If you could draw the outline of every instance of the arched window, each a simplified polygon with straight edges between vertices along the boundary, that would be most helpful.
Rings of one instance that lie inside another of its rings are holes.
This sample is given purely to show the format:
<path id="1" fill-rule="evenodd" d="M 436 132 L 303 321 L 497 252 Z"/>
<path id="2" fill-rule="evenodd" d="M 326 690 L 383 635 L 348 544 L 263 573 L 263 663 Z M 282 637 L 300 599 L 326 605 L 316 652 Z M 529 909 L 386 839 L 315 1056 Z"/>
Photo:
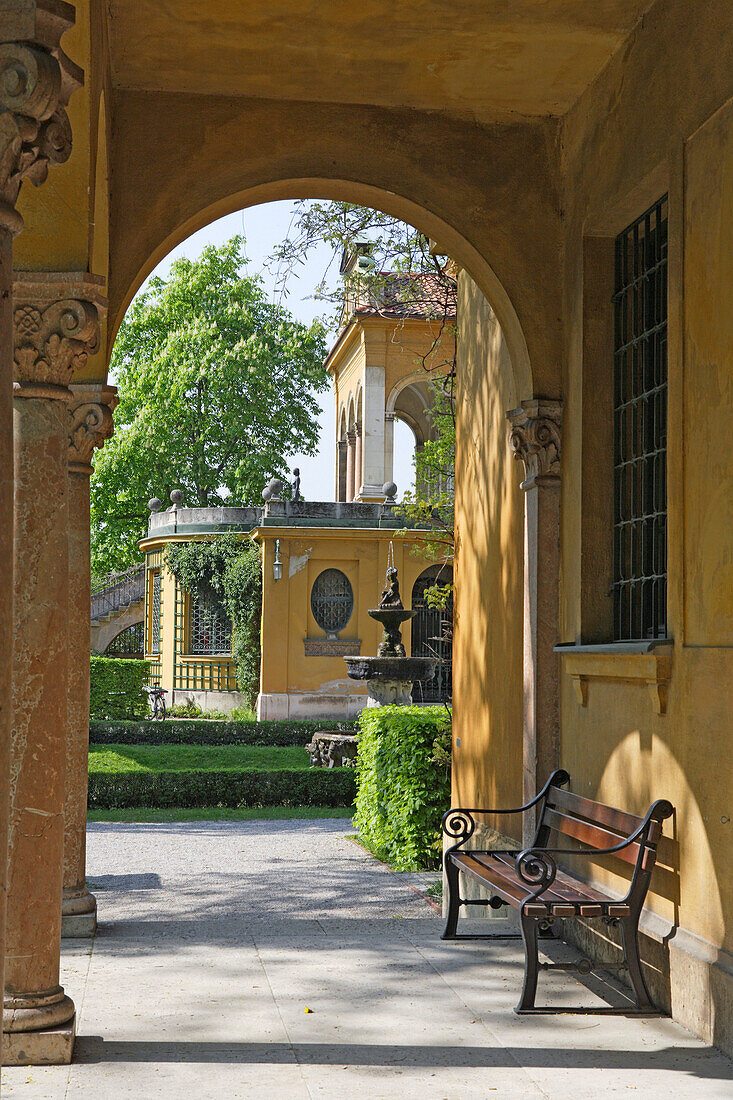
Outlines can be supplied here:
<path id="1" fill-rule="evenodd" d="M 334 637 L 347 626 L 353 612 L 354 603 L 353 590 L 348 578 L 341 570 L 330 568 L 320 573 L 313 586 L 311 593 L 311 607 L 313 616 L 316 622 L 330 637 Z"/>
<path id="2" fill-rule="evenodd" d="M 445 611 L 428 606 L 425 597 L 426 590 L 434 585 L 452 584 L 453 576 L 451 566 L 434 565 L 428 568 L 416 579 L 412 591 L 412 609 L 417 613 L 412 621 L 411 634 L 411 656 L 428 656 L 438 658 L 439 663 L 432 680 L 415 683 L 413 687 L 413 699 L 415 703 L 437 703 L 450 701 L 452 694 L 452 626 L 453 602 L 451 595 Z"/>
<path id="3" fill-rule="evenodd" d="M 193 655 L 209 655 L 213 654 L 226 655 L 231 654 L 231 624 L 225 610 L 211 597 L 192 596 L 190 602 L 189 653 Z"/>

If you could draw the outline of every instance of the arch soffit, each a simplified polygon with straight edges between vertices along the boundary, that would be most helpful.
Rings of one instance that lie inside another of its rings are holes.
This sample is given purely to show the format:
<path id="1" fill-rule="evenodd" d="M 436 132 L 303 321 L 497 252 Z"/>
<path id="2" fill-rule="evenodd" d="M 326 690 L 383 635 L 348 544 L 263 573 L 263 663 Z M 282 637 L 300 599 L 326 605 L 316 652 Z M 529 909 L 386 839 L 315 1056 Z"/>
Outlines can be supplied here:
<path id="1" fill-rule="evenodd" d="M 110 346 L 132 299 L 144 281 L 170 251 L 200 229 L 220 218 L 239 210 L 273 201 L 305 199 L 345 201 L 370 207 L 406 221 L 437 242 L 441 250 L 452 257 L 479 287 L 496 315 L 507 343 L 517 394 L 519 399 L 534 396 L 531 365 L 525 337 L 516 312 L 505 289 L 487 260 L 470 241 L 441 218 L 409 199 L 396 193 L 355 181 L 331 179 L 297 178 L 260 184 L 221 198 L 182 221 L 159 242 L 122 294 L 121 303 L 110 323 Z"/>
<path id="2" fill-rule="evenodd" d="M 388 414 L 394 414 L 397 401 L 404 390 L 414 385 L 418 382 L 427 382 L 427 377 L 425 371 L 419 370 L 406 376 L 396 383 L 387 398 L 385 409 Z M 424 401 L 424 396 L 419 394 L 420 398 Z M 425 404 L 426 412 L 429 405 Z"/>

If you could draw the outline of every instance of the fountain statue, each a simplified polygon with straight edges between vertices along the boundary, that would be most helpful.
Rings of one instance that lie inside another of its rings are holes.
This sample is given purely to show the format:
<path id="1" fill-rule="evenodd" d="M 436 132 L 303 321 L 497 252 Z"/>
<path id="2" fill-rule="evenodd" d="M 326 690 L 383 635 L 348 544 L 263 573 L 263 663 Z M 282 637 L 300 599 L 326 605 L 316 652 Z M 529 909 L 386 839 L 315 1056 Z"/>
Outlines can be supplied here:
<path id="1" fill-rule="evenodd" d="M 375 657 L 363 656 L 346 656 L 348 676 L 353 679 L 365 681 L 369 697 L 367 706 L 396 705 L 408 705 L 412 703 L 412 684 L 418 680 L 430 680 L 435 673 L 438 659 L 426 657 L 407 657 L 401 635 L 400 625 L 415 615 L 416 611 L 405 609 L 400 596 L 398 573 L 394 565 L 393 548 L 390 542 L 390 563 L 387 569 L 385 585 L 377 608 L 368 610 L 368 614 L 383 625 L 383 637 Z"/>

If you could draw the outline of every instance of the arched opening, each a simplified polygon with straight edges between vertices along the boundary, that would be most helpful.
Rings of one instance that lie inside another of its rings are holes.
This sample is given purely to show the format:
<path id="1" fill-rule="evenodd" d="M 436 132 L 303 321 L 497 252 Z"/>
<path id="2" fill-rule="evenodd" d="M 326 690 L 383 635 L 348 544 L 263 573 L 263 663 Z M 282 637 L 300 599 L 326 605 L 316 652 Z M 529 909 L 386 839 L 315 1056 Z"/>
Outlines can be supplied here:
<path id="1" fill-rule="evenodd" d="M 453 580 L 452 566 L 439 564 L 429 567 L 420 574 L 413 585 L 411 603 L 412 608 L 416 613 L 411 623 L 411 656 L 430 656 L 439 660 L 434 676 L 428 681 L 417 682 L 413 687 L 413 700 L 417 703 L 443 703 L 452 700 L 452 627 L 453 599 L 450 595 L 444 610 L 431 606 L 425 594 L 434 586 L 451 584 Z"/>

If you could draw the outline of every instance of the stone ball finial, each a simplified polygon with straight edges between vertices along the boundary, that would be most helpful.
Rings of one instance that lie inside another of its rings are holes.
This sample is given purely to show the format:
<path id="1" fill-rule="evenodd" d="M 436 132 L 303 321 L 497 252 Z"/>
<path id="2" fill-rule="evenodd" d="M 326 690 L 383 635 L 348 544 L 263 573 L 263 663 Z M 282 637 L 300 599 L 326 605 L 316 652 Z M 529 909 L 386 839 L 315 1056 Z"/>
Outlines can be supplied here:
<path id="1" fill-rule="evenodd" d="M 153 513 L 159 513 L 162 507 L 162 502 L 158 497 L 154 497 L 149 500 L 147 505 L 150 512 Z"/>
<path id="2" fill-rule="evenodd" d="M 170 492 L 170 499 L 173 505 L 179 506 L 183 503 L 184 497 L 184 493 L 181 489 L 176 489 Z"/>
<path id="3" fill-rule="evenodd" d="M 264 502 L 266 502 L 270 500 L 272 496 L 272 491 L 268 486 L 263 490 L 261 495 Z"/>
<path id="4" fill-rule="evenodd" d="M 270 482 L 268 487 L 271 492 L 271 497 L 276 499 L 280 497 L 284 483 L 278 478 L 273 478 Z"/>
<path id="5" fill-rule="evenodd" d="M 396 500 L 397 486 L 395 482 L 392 481 L 384 483 L 382 490 L 386 498 L 385 503 L 395 503 Z"/>

